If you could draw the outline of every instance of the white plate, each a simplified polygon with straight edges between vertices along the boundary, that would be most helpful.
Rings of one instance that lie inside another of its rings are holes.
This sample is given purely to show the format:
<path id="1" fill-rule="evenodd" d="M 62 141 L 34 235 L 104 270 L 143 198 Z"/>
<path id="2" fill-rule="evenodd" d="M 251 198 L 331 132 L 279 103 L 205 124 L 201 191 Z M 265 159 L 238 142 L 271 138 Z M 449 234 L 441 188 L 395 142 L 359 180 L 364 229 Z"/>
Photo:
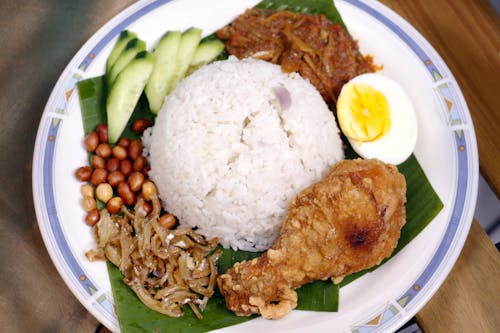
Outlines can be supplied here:
<path id="1" fill-rule="evenodd" d="M 234 332 L 277 331 L 281 332 L 313 330 L 335 332 L 385 332 L 397 329 L 415 314 L 430 298 L 441 284 L 451 269 L 463 245 L 471 223 L 477 195 L 478 159 L 474 130 L 466 104 L 457 83 L 443 61 L 426 40 L 402 18 L 381 4 L 372 1 L 338 0 L 336 4 L 350 32 L 358 41 L 362 51 L 373 55 L 376 63 L 385 65 L 382 72 L 400 82 L 413 98 L 418 115 L 419 135 L 415 155 L 444 204 L 444 208 L 425 230 L 396 256 L 382 267 L 341 289 L 340 294 L 340 312 L 334 313 L 295 311 L 280 321 L 268 321 L 260 318 L 221 330 Z M 59 79 L 47 103 L 38 131 L 33 163 L 33 192 L 39 226 L 48 251 L 60 274 L 76 297 L 96 318 L 113 331 L 119 330 L 107 273 L 104 263 L 89 263 L 83 254 L 95 245 L 90 230 L 84 223 L 84 213 L 80 205 L 79 183 L 73 175 L 76 168 L 86 163 L 86 154 L 82 146 L 83 130 L 75 84 L 79 79 L 102 75 L 105 61 L 119 32 L 126 28 L 137 32 L 151 47 L 166 30 L 175 29 L 182 30 L 194 25 L 209 33 L 229 22 L 246 8 L 257 4 L 256 0 L 183 1 L 149 0 L 136 3 L 111 20 L 86 43 L 71 61 Z"/>

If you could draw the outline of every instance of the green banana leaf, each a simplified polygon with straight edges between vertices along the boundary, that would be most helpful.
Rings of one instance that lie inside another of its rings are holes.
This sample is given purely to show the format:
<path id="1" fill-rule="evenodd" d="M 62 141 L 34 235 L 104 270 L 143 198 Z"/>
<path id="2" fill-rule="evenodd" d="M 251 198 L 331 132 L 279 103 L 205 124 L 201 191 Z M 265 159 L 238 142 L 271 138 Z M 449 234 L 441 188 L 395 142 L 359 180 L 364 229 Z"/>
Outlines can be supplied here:
<path id="1" fill-rule="evenodd" d="M 189 333 L 204 332 L 245 322 L 256 317 L 238 317 L 226 309 L 223 297 L 217 292 L 209 301 L 203 315 L 203 320 L 198 320 L 189 308 L 185 306 L 185 315 L 181 318 L 170 318 L 151 310 L 142 304 L 130 288 L 123 283 L 121 271 L 109 262 L 108 267 L 113 294 L 122 332 L 184 332 Z M 406 162 L 399 166 L 399 171 L 405 175 L 407 182 L 407 222 L 402 230 L 398 245 L 391 257 L 398 252 L 424 229 L 444 206 L 427 179 L 416 158 L 412 155 Z M 317 311 L 338 311 L 339 288 L 353 281 L 357 278 L 378 268 L 373 268 L 347 276 L 339 285 L 326 281 L 319 281 L 303 286 L 297 290 L 299 297 L 298 309 Z M 92 131 L 97 125 L 106 121 L 105 101 L 106 89 L 103 77 L 97 77 L 78 82 L 78 89 L 85 133 Z M 263 8 L 283 9 L 314 14 L 321 13 L 334 22 L 344 25 L 338 12 L 331 0 L 265 0 L 256 6 Z M 223 273 L 236 262 L 251 259 L 259 255 L 258 253 L 224 249 L 218 265 L 219 272 Z M 137 135 L 128 129 L 134 120 L 140 118 L 154 119 L 143 94 L 122 136 L 133 138 Z M 349 146 L 348 141 L 344 140 L 347 147 L 346 158 L 358 157 Z M 208 38 L 214 38 L 213 34 Z"/>
<path id="2" fill-rule="evenodd" d="M 106 104 L 106 98 L 107 88 L 106 81 L 104 76 L 100 76 L 80 81 L 77 84 L 78 91 L 81 109 L 82 121 L 83 121 L 84 133 L 87 134 L 95 129 L 100 124 L 107 123 Z M 146 96 L 142 94 L 126 127 L 122 135 L 124 137 L 133 139 L 139 136 L 137 133 L 131 130 L 131 124 L 138 119 L 147 119 L 153 122 L 155 116 L 151 113 Z"/>
<path id="3" fill-rule="evenodd" d="M 332 22 L 336 23 L 341 25 L 347 30 L 345 25 L 342 19 L 340 14 L 334 4 L 332 0 L 265 0 L 256 5 L 257 8 L 267 8 L 277 10 L 286 10 L 299 13 L 314 14 L 322 14 Z"/>
<path id="4" fill-rule="evenodd" d="M 240 317 L 236 316 L 226 308 L 224 298 L 220 295 L 215 295 L 210 299 L 204 312 L 202 321 L 198 319 L 187 305 L 185 308 L 185 315 L 181 318 L 171 318 L 149 309 L 139 300 L 131 289 L 122 282 L 123 276 L 117 267 L 108 262 L 108 268 L 115 304 L 120 322 L 121 333 L 158 332 L 174 332 L 193 333 L 204 332 L 241 323 L 255 318 L 255 316 L 249 317 Z"/>

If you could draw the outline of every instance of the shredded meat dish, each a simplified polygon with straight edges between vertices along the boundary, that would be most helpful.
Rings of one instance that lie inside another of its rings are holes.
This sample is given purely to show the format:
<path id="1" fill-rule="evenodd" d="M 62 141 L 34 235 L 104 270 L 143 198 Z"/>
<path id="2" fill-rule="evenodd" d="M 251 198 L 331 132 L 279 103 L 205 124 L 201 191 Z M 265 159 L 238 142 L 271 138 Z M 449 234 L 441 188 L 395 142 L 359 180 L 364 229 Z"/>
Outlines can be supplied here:
<path id="1" fill-rule="evenodd" d="M 313 281 L 331 279 L 336 282 L 341 281 L 344 276 L 374 266 L 390 255 L 396 246 L 400 235 L 400 231 L 406 220 L 405 204 L 406 200 L 406 184 L 404 176 L 392 165 L 385 164 L 377 160 L 358 160 L 339 161 L 324 179 L 299 193 L 290 203 L 288 215 L 280 231 L 280 235 L 273 246 L 259 258 L 239 263 L 218 278 L 218 286 L 225 298 L 227 307 L 241 317 L 257 313 L 268 319 L 279 319 L 291 311 L 297 304 L 296 288 Z"/>
<path id="2" fill-rule="evenodd" d="M 226 48 L 229 54 L 234 55 L 239 58 L 252 57 L 268 61 L 280 65 L 285 72 L 299 72 L 301 76 L 307 79 L 315 86 L 332 110 L 335 110 L 336 99 L 343 85 L 352 78 L 362 73 L 371 72 L 375 70 L 371 57 L 361 55 L 357 44 L 341 25 L 332 23 L 324 16 L 254 8 L 248 10 L 237 18 L 233 23 L 219 30 L 217 36 L 226 41 Z"/>

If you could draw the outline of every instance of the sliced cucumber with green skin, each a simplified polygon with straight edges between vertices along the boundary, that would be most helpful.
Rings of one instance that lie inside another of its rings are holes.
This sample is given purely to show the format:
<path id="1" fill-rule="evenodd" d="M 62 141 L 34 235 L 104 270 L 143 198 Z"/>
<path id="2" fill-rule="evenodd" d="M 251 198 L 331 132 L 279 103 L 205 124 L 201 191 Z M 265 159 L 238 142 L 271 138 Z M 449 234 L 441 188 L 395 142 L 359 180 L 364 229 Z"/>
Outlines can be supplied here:
<path id="1" fill-rule="evenodd" d="M 108 95 L 106 105 L 108 128 L 108 141 L 112 144 L 117 142 L 133 112 L 136 105 L 152 72 L 155 60 L 153 55 L 147 51 L 142 51 L 137 54 L 133 60 L 128 63 L 118 76 Z"/>
<path id="2" fill-rule="evenodd" d="M 211 62 L 224 50 L 225 46 L 224 42 L 220 40 L 216 39 L 211 39 L 213 40 L 208 40 L 200 42 L 196 49 L 192 61 L 191 59 L 190 67 L 194 67 L 196 68 L 202 66 Z"/>
<path id="3" fill-rule="evenodd" d="M 107 77 L 108 86 L 111 86 L 114 82 L 119 74 L 136 55 L 140 52 L 146 50 L 146 44 L 143 40 L 136 38 L 130 40 L 111 68 Z"/>
<path id="4" fill-rule="evenodd" d="M 190 28 L 182 34 L 176 59 L 176 69 L 170 85 L 169 84 L 170 89 L 175 88 L 179 81 L 183 79 L 188 69 L 197 47 L 199 45 L 201 38 L 202 30 L 197 28 Z M 167 95 L 169 92 L 167 90 Z"/>
<path id="5" fill-rule="evenodd" d="M 114 63 L 125 48 L 128 42 L 132 39 L 137 37 L 137 35 L 133 32 L 127 30 L 123 30 L 118 37 L 118 38 L 107 60 L 106 65 L 106 72 L 108 73 Z"/>
<path id="6" fill-rule="evenodd" d="M 176 68 L 177 54 L 181 39 L 181 31 L 168 31 L 159 41 L 155 50 L 154 49 L 155 63 L 152 73 L 145 88 L 145 93 L 148 99 L 151 112 L 157 114 L 161 107 L 167 93 L 170 89 L 170 85 L 172 81 Z"/>

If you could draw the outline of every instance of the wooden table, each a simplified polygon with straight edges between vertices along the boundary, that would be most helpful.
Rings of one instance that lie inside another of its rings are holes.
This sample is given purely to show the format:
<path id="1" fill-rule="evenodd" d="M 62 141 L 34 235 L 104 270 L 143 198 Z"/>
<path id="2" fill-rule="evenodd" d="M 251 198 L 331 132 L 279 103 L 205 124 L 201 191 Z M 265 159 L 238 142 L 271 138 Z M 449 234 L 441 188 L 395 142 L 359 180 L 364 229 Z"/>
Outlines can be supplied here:
<path id="1" fill-rule="evenodd" d="M 383 0 L 382 2 L 395 11 L 412 24 L 433 46 L 445 61 L 457 80 L 468 104 L 474 124 L 477 139 L 481 172 L 498 196 L 500 192 L 500 140 L 496 137 L 500 131 L 500 27 L 500 17 L 487 1 L 452 1 L 413 0 L 411 1 Z M 478 223 L 474 221 L 462 252 L 450 274 L 436 294 L 416 316 L 418 322 L 426 332 L 498 332 L 500 328 L 500 255 Z"/>
<path id="2" fill-rule="evenodd" d="M 54 84 L 68 62 L 86 40 L 109 19 L 135 1 L 130 0 L 112 1 L 2 0 L 0 4 L 0 118 L 2 125 L 0 132 L 0 179 L 1 183 L 0 202 L 0 326 L 4 332 L 95 332 L 100 325 L 83 307 L 67 288 L 55 269 L 46 251 L 39 233 L 32 202 L 31 185 L 31 162 L 37 126 L 45 104 Z M 478 144 L 481 172 L 496 192 L 500 193 L 500 150 L 497 136 L 500 131 L 499 111 L 500 99 L 500 40 L 499 17 L 486 0 L 383 0 L 384 3 L 413 24 L 434 47 L 446 62 L 455 76 L 466 98 L 475 126 Z M 433 298 L 417 315 L 417 320 L 426 332 L 497 332 L 500 326 L 500 256 L 477 222 L 473 222 L 466 244 L 453 270 Z"/>

